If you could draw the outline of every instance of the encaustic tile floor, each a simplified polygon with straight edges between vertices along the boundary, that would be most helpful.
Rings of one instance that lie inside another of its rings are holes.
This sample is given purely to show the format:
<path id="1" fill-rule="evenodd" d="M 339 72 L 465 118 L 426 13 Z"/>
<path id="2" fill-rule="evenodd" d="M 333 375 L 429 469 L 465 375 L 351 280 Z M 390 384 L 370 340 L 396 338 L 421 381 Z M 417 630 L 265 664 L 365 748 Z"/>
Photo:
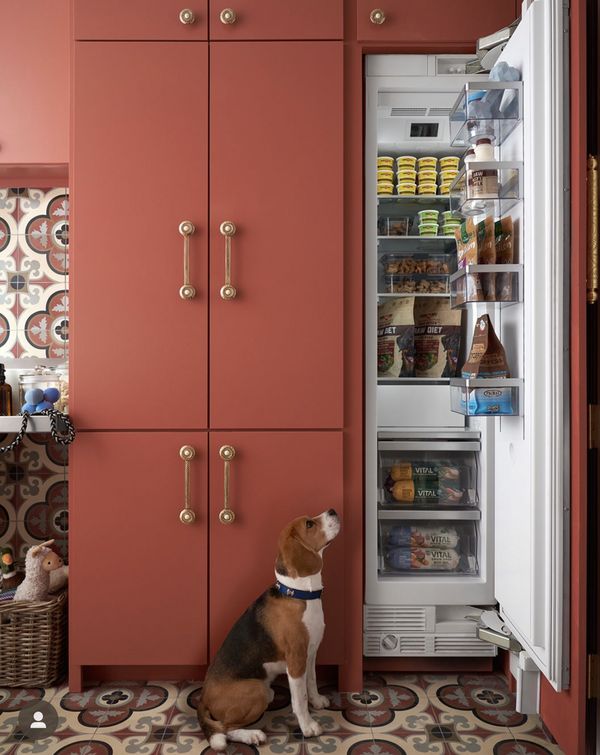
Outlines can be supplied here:
<path id="1" fill-rule="evenodd" d="M 514 709 L 514 698 L 502 676 L 489 674 L 457 676 L 387 674 L 365 676 L 364 691 L 342 695 L 329 685 L 320 685 L 320 691 L 330 697 L 329 708 L 313 713 L 324 731 L 320 737 L 304 739 L 292 714 L 287 687 L 275 685 L 276 695 L 269 709 L 255 726 L 265 730 L 268 742 L 259 748 L 230 742 L 227 752 L 232 755 L 261 752 L 295 755 L 319 755 L 327 753 L 351 753 L 355 755 L 387 755 L 488 753 L 492 755 L 522 755 L 561 754 L 560 750 L 544 731 L 538 717 L 519 714 Z M 88 689 L 82 694 L 69 693 L 65 686 L 48 689 L 0 689 L 0 755 L 50 754 L 55 755 L 122 755 L 139 753 L 146 755 L 198 754 L 212 752 L 199 728 L 194 709 L 201 685 L 191 682 L 120 682 Z M 41 701 L 49 703 L 58 715 L 58 723 L 51 734 L 40 740 L 24 739 L 19 730 L 19 711 Z"/>

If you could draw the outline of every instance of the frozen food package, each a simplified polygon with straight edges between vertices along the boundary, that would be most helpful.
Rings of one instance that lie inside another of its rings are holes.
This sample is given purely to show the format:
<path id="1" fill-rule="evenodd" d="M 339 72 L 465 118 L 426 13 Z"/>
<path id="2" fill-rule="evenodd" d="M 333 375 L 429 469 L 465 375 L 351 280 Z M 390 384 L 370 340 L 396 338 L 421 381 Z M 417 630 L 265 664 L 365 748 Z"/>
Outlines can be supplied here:
<path id="1" fill-rule="evenodd" d="M 419 570 L 428 571 L 458 571 L 461 559 L 459 554 L 455 549 L 398 547 L 387 551 L 386 558 L 388 565 L 393 569 L 401 571 Z"/>
<path id="2" fill-rule="evenodd" d="M 455 481 L 459 481 L 461 472 L 460 468 L 456 465 L 444 462 L 414 461 L 399 461 L 392 466 L 390 472 L 391 481 L 410 480 L 417 478 L 430 478 L 438 480 Z"/>
<path id="3" fill-rule="evenodd" d="M 512 264 L 514 261 L 514 230 L 513 219 L 509 216 L 496 221 L 495 228 L 496 264 Z M 513 301 L 515 292 L 513 292 L 513 273 L 498 273 L 496 277 L 495 286 L 496 300 L 501 301 Z"/>
<path id="4" fill-rule="evenodd" d="M 415 524 L 409 525 L 401 524 L 391 527 L 387 536 L 387 543 L 388 547 L 394 547 L 405 546 L 427 548 L 456 548 L 459 542 L 459 536 L 456 528 L 442 525 L 436 526 L 427 524 L 423 525 Z"/>
<path id="5" fill-rule="evenodd" d="M 473 219 L 469 217 L 455 229 L 454 233 L 457 246 L 457 266 L 459 270 L 470 264 L 476 264 L 478 261 L 478 253 L 477 230 Z M 465 277 L 466 281 L 465 285 L 467 289 L 460 292 L 462 298 L 457 297 L 458 303 L 462 303 L 465 299 L 469 301 L 483 301 L 484 299 L 480 276 L 476 274 L 473 274 Z"/>
<path id="6" fill-rule="evenodd" d="M 465 496 L 465 492 L 456 481 L 421 478 L 416 478 L 411 480 L 390 481 L 387 485 L 388 489 L 391 494 L 391 502 L 401 504 L 433 505 L 442 504 L 446 505 L 462 503 Z"/>
<path id="7" fill-rule="evenodd" d="M 415 360 L 415 373 L 417 377 L 443 378 L 456 376 L 460 343 L 461 321 L 461 311 L 450 309 L 450 303 L 448 299 L 434 299 L 416 298 L 414 308 L 414 334 L 416 355 Z"/>
<path id="8" fill-rule="evenodd" d="M 379 306 L 378 313 L 378 375 L 388 377 L 414 377 L 415 356 L 414 297 L 389 300 Z"/>
<path id="9" fill-rule="evenodd" d="M 504 348 L 495 333 L 489 315 L 485 314 L 479 317 L 476 323 L 469 356 L 462 369 L 462 378 L 510 378 L 510 373 Z"/>
<path id="10" fill-rule="evenodd" d="M 496 258 L 495 225 L 492 216 L 488 216 L 477 224 L 477 264 L 495 264 Z M 485 301 L 494 301 L 496 297 L 495 292 L 495 273 L 486 273 L 480 276 L 483 294 Z"/>

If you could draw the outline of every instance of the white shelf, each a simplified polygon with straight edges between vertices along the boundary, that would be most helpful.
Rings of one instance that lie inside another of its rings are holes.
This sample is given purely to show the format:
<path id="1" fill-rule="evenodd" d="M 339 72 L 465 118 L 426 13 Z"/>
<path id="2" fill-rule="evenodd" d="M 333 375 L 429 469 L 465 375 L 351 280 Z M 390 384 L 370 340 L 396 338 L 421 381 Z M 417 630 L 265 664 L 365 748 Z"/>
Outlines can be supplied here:
<path id="1" fill-rule="evenodd" d="M 421 293 L 415 292 L 413 293 L 378 293 L 378 298 L 389 299 L 395 299 L 411 297 L 428 298 L 450 298 L 450 292 L 442 293 Z"/>
<path id="2" fill-rule="evenodd" d="M 378 519 L 393 520 L 444 520 L 479 521 L 481 518 L 481 512 L 477 509 L 446 510 L 434 509 L 427 510 L 425 509 L 401 509 L 395 510 L 378 510 Z"/>
<path id="3" fill-rule="evenodd" d="M 50 432 L 50 417 L 46 416 L 30 416 L 26 433 L 46 433 Z M 0 433 L 15 433 L 20 431 L 23 418 L 20 416 L 0 416 Z"/>

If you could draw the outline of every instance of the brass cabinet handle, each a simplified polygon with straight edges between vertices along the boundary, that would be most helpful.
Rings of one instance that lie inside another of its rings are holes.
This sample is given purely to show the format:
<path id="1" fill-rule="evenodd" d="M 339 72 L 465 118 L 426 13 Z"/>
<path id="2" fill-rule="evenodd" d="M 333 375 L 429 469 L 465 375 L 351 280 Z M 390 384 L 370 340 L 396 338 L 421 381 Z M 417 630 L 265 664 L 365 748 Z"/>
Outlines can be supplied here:
<path id="1" fill-rule="evenodd" d="M 219 514 L 219 519 L 222 524 L 231 524 L 235 519 L 235 512 L 230 508 L 229 503 L 230 471 L 230 462 L 234 459 L 236 452 L 232 446 L 228 445 L 224 445 L 219 449 L 219 454 L 224 463 L 224 507 Z"/>
<path id="2" fill-rule="evenodd" d="M 180 521 L 184 524 L 192 524 L 196 518 L 196 514 L 191 508 L 191 495 L 190 472 L 190 463 L 196 454 L 195 448 L 190 445 L 183 445 L 178 453 L 184 462 L 184 506 L 179 515 Z"/>
<path id="3" fill-rule="evenodd" d="M 381 9 L 373 9 L 370 14 L 370 20 L 373 24 L 380 25 L 384 23 L 386 19 L 385 12 Z"/>
<path id="4" fill-rule="evenodd" d="M 179 19 L 182 24 L 187 25 L 195 24 L 196 18 L 194 13 L 190 8 L 185 8 L 180 11 L 179 15 Z"/>
<path id="5" fill-rule="evenodd" d="M 195 225 L 190 221 L 182 221 L 179 226 L 179 232 L 184 236 L 184 254 L 183 277 L 183 284 L 179 290 L 180 297 L 185 300 L 194 298 L 196 295 L 196 290 L 190 282 L 189 247 L 189 238 L 195 231 Z"/>
<path id="6" fill-rule="evenodd" d="M 225 238 L 225 283 L 220 290 L 220 297 L 225 300 L 230 300 L 235 298 L 237 294 L 236 288 L 231 283 L 231 239 L 235 234 L 237 229 L 234 223 L 230 221 L 224 221 L 220 226 L 220 232 Z"/>
<path id="7" fill-rule="evenodd" d="M 233 9 L 229 8 L 226 8 L 221 11 L 220 16 L 220 21 L 226 25 L 230 25 L 236 23 L 237 19 L 237 15 Z"/>

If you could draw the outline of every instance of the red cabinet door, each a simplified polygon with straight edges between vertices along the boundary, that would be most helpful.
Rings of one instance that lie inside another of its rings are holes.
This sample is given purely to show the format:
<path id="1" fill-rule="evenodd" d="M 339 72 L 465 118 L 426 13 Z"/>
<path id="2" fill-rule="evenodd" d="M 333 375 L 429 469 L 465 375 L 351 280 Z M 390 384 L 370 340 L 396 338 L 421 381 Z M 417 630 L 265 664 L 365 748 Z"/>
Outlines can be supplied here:
<path id="1" fill-rule="evenodd" d="M 71 410 L 79 428 L 106 429 L 178 429 L 207 427 L 207 208 L 208 52 L 206 43 L 131 42 L 127 43 L 75 43 L 74 136 L 71 172 L 73 206 L 72 265 L 73 310 Z M 189 238 L 190 278 L 197 291 L 195 299 L 182 299 L 184 239 L 178 228 L 185 219 L 192 222 L 196 230 Z"/>
<path id="2" fill-rule="evenodd" d="M 207 0 L 148 0 L 75 0 L 73 16 L 75 40 L 207 40 L 208 23 Z"/>
<path id="3" fill-rule="evenodd" d="M 517 16 L 515 0 L 495 0 L 495 2 L 483 2 L 479 0 L 454 0 L 447 2 L 440 0 L 421 0 L 417 3 L 410 3 L 400 0 L 357 0 L 357 35 L 360 40 L 412 43 L 423 45 L 434 45 L 438 43 L 461 43 L 473 45 L 477 38 L 493 32 L 512 22 Z M 374 14 L 381 10 L 385 16 L 383 22 L 375 23 L 377 18 Z"/>
<path id="4" fill-rule="evenodd" d="M 90 432 L 80 433 L 70 452 L 70 498 L 73 502 L 70 512 L 70 559 L 73 565 L 69 584 L 70 665 L 201 665 L 207 661 L 207 433 L 198 432 L 130 433 Z M 197 520 L 188 526 L 180 521 L 179 514 L 184 507 L 184 462 L 180 456 L 180 447 L 190 444 L 197 453 L 189 463 L 191 505 Z"/>
<path id="5" fill-rule="evenodd" d="M 4 61 L 0 95 L 0 164 L 67 164 L 69 159 L 69 0 L 29 0 L 25 3 L 0 3 L 0 27 L 2 35 L 2 56 Z"/>
<path id="6" fill-rule="evenodd" d="M 212 428 L 334 428 L 342 426 L 342 294 L 343 236 L 342 213 L 343 98 L 342 43 L 329 42 L 261 43 L 211 43 L 211 213 L 210 422 Z M 237 231 L 231 240 L 231 284 L 238 290 L 235 299 L 222 299 L 220 292 L 226 281 L 224 264 L 226 239 L 219 231 L 224 220 L 234 223 Z"/>
<path id="7" fill-rule="evenodd" d="M 212 1 L 210 12 L 210 38 L 216 40 L 274 40 L 343 39 L 343 0 L 304 0 L 300 3 L 283 3 L 279 0 L 234 0 L 234 5 L 230 6 L 229 0 L 221 0 L 220 4 Z"/>
<path id="8" fill-rule="evenodd" d="M 326 628 L 318 659 L 321 664 L 338 664 L 344 662 L 343 564 L 343 497 L 342 432 L 315 432 L 219 432 L 210 434 L 210 518 L 211 538 L 210 561 L 210 650 L 213 657 L 233 623 L 258 596 L 273 583 L 278 535 L 285 525 L 297 516 L 318 514 L 332 507 L 342 516 L 342 532 L 325 552 L 323 578 L 326 590 L 323 598 Z M 218 451 L 226 444 L 235 448 L 235 457 L 230 463 L 230 506 L 236 517 L 232 524 L 220 524 L 219 514 L 223 507 L 224 463 Z"/>

